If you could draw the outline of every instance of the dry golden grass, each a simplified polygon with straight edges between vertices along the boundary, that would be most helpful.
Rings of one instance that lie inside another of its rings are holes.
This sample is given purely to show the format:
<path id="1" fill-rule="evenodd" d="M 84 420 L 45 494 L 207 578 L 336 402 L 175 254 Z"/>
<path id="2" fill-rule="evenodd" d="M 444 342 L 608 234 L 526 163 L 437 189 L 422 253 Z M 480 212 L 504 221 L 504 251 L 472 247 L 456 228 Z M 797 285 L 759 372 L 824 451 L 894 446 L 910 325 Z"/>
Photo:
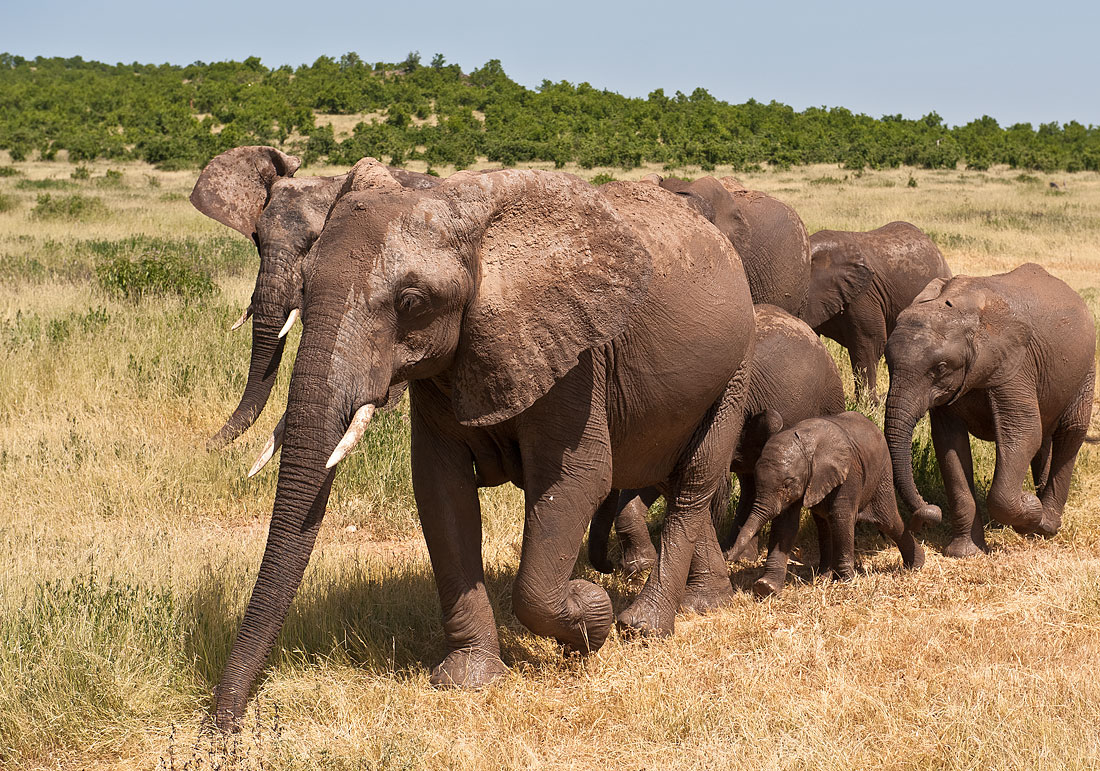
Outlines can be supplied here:
<path id="1" fill-rule="evenodd" d="M 426 679 L 442 648 L 437 599 L 409 491 L 405 415 L 388 415 L 341 470 L 311 568 L 239 739 L 224 743 L 202 732 L 210 696 L 254 578 L 274 491 L 274 468 L 247 482 L 242 476 L 278 416 L 275 406 L 245 438 L 224 453 L 206 453 L 202 444 L 234 406 L 247 363 L 248 332 L 227 332 L 251 291 L 253 264 L 229 258 L 214 271 L 221 293 L 203 302 L 114 300 L 97 288 L 85 242 L 145 235 L 217 245 L 227 232 L 186 203 L 194 172 L 160 173 L 142 165 L 91 164 L 92 179 L 54 190 L 20 187 L 20 180 L 71 179 L 68 163 L 18 164 L 24 176 L 0 178 L 0 192 L 18 200 L 0 219 L 0 537 L 7 558 L 0 567 L 0 764 L 13 768 L 930 768 L 1096 768 L 1100 762 L 1100 452 L 1083 451 L 1061 534 L 1046 542 L 991 528 L 992 555 L 959 562 L 937 555 L 943 534 L 931 533 L 928 564 L 920 573 L 901 572 L 897 552 L 866 531 L 858 539 L 864 574 L 849 585 L 810 583 L 802 566 L 780 597 L 758 603 L 746 593 L 710 617 L 681 617 L 675 637 L 647 644 L 612 639 L 588 659 L 564 657 L 553 643 L 527 634 L 510 614 L 509 588 L 520 546 L 521 496 L 511 487 L 483 491 L 486 568 L 511 674 L 499 685 L 477 693 L 434 690 Z M 863 229 L 904 218 L 935 234 L 955 272 L 990 273 L 1033 259 L 1065 279 L 1100 310 L 1100 174 L 1067 175 L 1064 193 L 1005 169 L 982 173 L 897 170 L 856 175 L 830 167 L 744 174 L 743 181 L 794 204 L 809 226 Z M 39 192 L 99 197 L 110 215 L 86 221 L 38 221 L 29 216 Z M 578 573 L 606 584 L 617 607 L 624 607 L 638 586 L 592 574 L 581 562 Z M 760 568 L 733 565 L 734 584 L 747 588 Z M 120 187 L 95 183 L 111 165 L 125 172 Z M 988 479 L 991 453 L 979 446 L 979 479 Z M 272 404 L 285 401 L 286 370 Z M 813 562 L 812 533 L 800 547 Z"/>

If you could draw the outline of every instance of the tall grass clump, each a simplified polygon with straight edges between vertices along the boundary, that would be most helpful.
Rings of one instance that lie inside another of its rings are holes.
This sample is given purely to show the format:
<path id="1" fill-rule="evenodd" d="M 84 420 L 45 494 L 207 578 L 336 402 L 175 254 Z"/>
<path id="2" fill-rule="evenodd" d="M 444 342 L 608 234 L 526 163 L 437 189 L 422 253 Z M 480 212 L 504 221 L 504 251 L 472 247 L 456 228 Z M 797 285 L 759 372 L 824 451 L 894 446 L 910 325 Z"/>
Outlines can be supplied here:
<path id="1" fill-rule="evenodd" d="M 18 205 L 18 200 L 16 197 L 2 193 L 0 193 L 0 213 L 3 213 L 14 210 Z"/>

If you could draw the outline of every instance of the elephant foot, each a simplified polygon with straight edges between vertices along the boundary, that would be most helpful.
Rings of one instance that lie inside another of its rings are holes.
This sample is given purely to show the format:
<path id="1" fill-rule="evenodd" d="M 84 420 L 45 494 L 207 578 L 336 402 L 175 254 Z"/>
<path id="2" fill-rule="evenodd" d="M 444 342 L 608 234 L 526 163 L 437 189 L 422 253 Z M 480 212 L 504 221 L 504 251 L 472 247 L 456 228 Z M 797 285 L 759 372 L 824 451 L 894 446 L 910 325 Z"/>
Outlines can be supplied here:
<path id="1" fill-rule="evenodd" d="M 568 633 L 554 635 L 569 652 L 576 652 L 584 654 L 596 651 L 605 643 L 614 622 L 614 610 L 609 596 L 602 587 L 585 580 L 575 579 L 568 582 L 566 604 L 572 624 Z"/>
<path id="2" fill-rule="evenodd" d="M 945 556 L 958 559 L 976 556 L 988 550 L 984 544 L 978 545 L 970 535 L 955 537 L 945 548 L 943 552 Z"/>
<path id="3" fill-rule="evenodd" d="M 486 687 L 506 673 L 507 669 L 496 652 L 474 648 L 453 651 L 438 665 L 434 668 L 430 677 L 431 684 L 438 687 L 476 689 Z"/>
<path id="4" fill-rule="evenodd" d="M 674 630 L 674 615 L 670 613 L 661 613 L 655 604 L 646 599 L 643 592 L 627 609 L 620 613 L 617 620 L 621 633 L 627 637 L 644 637 L 649 638 L 666 637 L 672 634 Z"/>
<path id="5" fill-rule="evenodd" d="M 657 560 L 657 553 L 651 542 L 646 540 L 644 544 L 637 545 L 633 544 L 625 546 L 621 566 L 622 570 L 629 578 L 650 571 Z"/>
<path id="6" fill-rule="evenodd" d="M 923 568 L 925 561 L 925 553 L 923 547 L 918 543 L 914 542 L 911 555 L 907 557 L 903 554 L 903 566 L 908 569 L 917 570 Z"/>
<path id="7" fill-rule="evenodd" d="M 714 581 L 705 586 L 692 586 L 690 582 L 684 596 L 680 602 L 680 611 L 702 614 L 710 612 L 726 604 L 734 597 L 732 586 L 727 578 L 725 581 Z"/>
<path id="8" fill-rule="evenodd" d="M 1025 535 L 1037 535 L 1047 538 L 1053 537 L 1059 531 L 1062 521 L 1061 515 L 1058 513 L 1044 510 L 1043 515 L 1039 522 L 1035 526 L 1014 528 L 1019 533 Z"/>
<path id="9" fill-rule="evenodd" d="M 777 594 L 781 591 L 784 582 L 778 581 L 773 577 L 764 575 L 753 584 L 752 589 L 755 596 L 762 598 Z"/>

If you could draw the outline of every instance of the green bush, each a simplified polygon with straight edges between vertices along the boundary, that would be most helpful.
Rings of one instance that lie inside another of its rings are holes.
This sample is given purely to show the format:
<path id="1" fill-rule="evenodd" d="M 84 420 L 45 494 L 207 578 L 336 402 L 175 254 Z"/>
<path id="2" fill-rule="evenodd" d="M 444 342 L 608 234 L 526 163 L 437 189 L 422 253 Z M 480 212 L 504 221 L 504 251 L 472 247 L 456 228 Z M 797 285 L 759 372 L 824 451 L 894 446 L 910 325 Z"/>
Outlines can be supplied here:
<path id="1" fill-rule="evenodd" d="M 116 188 L 122 186 L 123 173 L 112 169 L 108 169 L 103 177 L 95 178 L 94 183 L 100 187 Z"/>
<path id="2" fill-rule="evenodd" d="M 99 286 L 109 295 L 137 301 L 147 296 L 161 296 L 173 294 L 188 300 L 201 299 L 216 294 L 217 288 L 211 277 L 192 266 L 170 256 L 150 256 L 134 261 L 122 257 L 97 264 L 95 270 Z"/>
<path id="3" fill-rule="evenodd" d="M 39 219 L 56 219 L 85 220 L 103 217 L 108 214 L 108 207 L 99 198 L 89 197 L 78 194 L 54 197 L 50 193 L 39 194 L 35 207 L 31 211 L 32 216 Z"/>
<path id="4" fill-rule="evenodd" d="M 600 173 L 593 176 L 590 181 L 592 185 L 597 186 L 616 180 L 614 176 L 606 173 Z"/>
<path id="5" fill-rule="evenodd" d="M 70 189 L 74 187 L 73 183 L 67 180 L 51 179 L 32 180 L 28 179 L 22 179 L 16 182 L 16 188 L 22 190 L 66 189 Z"/>
<path id="6" fill-rule="evenodd" d="M 71 174 L 70 177 L 75 180 L 86 180 L 90 179 L 91 173 L 89 168 L 85 165 L 80 165 L 75 168 Z"/>
<path id="7" fill-rule="evenodd" d="M 18 205 L 18 199 L 14 196 L 8 195 L 0 192 L 0 213 L 8 212 L 15 209 Z"/>
<path id="8" fill-rule="evenodd" d="M 20 170 L 19 170 L 12 166 L 0 166 L 0 178 L 7 177 L 11 177 L 16 176 L 21 174 Z"/>

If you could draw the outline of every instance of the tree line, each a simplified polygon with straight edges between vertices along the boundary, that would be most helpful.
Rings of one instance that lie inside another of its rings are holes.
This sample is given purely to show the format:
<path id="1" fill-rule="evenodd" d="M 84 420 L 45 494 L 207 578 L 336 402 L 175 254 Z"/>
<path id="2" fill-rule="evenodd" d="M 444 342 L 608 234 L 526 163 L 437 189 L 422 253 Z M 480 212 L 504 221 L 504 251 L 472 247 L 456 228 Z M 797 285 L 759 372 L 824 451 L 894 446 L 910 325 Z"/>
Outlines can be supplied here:
<path id="1" fill-rule="evenodd" d="M 1071 122 L 1003 126 L 987 115 L 960 126 L 949 126 L 934 112 L 914 120 L 894 114 L 875 118 L 839 107 L 796 110 L 779 102 L 728 104 L 701 88 L 668 96 L 659 88 L 644 98 L 632 98 L 585 84 L 545 81 L 532 91 L 510 79 L 496 59 L 467 74 L 438 54 L 426 65 L 415 52 L 399 63 L 369 63 L 353 52 L 336 59 L 324 55 L 308 66 L 266 68 L 258 58 L 186 65 L 109 64 L 74 58 L 26 58 L 0 53 L 0 145 L 17 161 L 36 155 L 51 160 L 63 148 L 71 160 L 140 159 L 166 169 L 195 167 L 228 148 L 246 144 L 273 144 L 303 155 L 306 163 L 322 160 L 348 165 L 369 154 L 398 166 L 412 160 L 464 168 L 481 156 L 505 166 L 528 160 L 630 169 L 646 163 L 751 169 L 763 164 L 784 166 L 831 162 L 853 169 L 909 166 L 984 169 L 993 164 L 1040 171 L 1100 170 L 1100 128 Z M 319 114 L 370 114 L 340 142 Z"/>

